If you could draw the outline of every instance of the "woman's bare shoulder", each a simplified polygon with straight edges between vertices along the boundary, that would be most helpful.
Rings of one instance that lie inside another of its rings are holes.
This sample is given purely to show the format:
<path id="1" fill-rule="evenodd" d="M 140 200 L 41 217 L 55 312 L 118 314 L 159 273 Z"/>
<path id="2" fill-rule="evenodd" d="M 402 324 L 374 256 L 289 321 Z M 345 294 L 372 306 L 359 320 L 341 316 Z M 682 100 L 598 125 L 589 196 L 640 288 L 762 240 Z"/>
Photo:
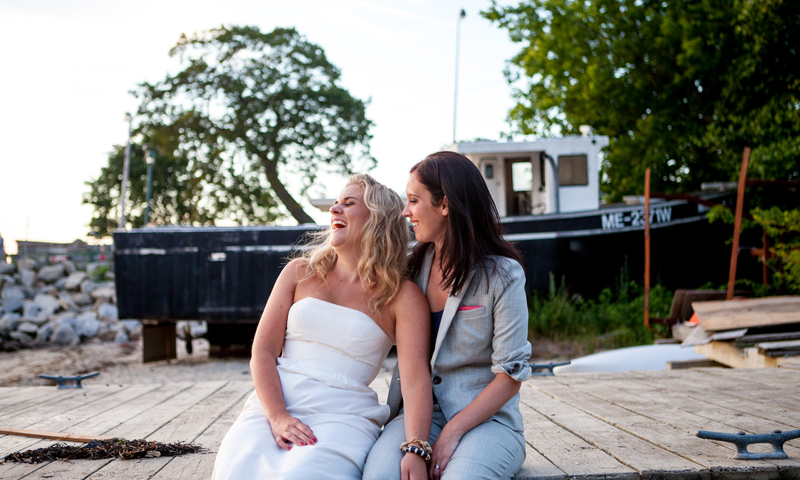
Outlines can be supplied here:
<path id="1" fill-rule="evenodd" d="M 297 258 L 290 261 L 283 269 L 281 273 L 281 277 L 284 277 L 286 281 L 291 281 L 296 284 L 307 277 L 308 259 L 302 258 Z"/>
<path id="2" fill-rule="evenodd" d="M 427 308 L 427 301 L 424 294 L 416 283 L 410 280 L 404 280 L 400 287 L 398 294 L 393 303 L 396 307 L 403 308 L 410 303 L 415 303 L 424 304 Z"/>

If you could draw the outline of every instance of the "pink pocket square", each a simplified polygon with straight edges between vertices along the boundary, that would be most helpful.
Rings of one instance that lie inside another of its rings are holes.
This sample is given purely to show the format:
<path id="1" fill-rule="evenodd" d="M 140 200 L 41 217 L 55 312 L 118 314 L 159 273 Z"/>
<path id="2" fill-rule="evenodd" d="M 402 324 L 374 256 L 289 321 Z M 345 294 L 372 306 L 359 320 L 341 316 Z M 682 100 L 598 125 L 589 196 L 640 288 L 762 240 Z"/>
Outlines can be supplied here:
<path id="1" fill-rule="evenodd" d="M 462 306 L 458 308 L 458 311 L 466 311 L 478 309 L 483 307 L 481 306 L 474 305 L 472 306 Z"/>

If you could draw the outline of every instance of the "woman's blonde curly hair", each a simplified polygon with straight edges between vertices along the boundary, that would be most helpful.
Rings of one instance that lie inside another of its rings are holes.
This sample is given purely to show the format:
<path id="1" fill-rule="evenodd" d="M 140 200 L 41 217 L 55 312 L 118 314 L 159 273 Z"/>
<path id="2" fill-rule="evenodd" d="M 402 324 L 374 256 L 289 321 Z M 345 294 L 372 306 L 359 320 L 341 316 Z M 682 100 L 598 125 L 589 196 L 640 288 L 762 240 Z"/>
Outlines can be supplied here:
<path id="1" fill-rule="evenodd" d="M 361 256 L 358 263 L 358 275 L 362 282 L 373 295 L 370 304 L 370 309 L 376 317 L 380 317 L 380 309 L 391 302 L 399 291 L 405 276 L 407 267 L 407 250 L 410 236 L 406 220 L 402 214 L 404 204 L 397 193 L 365 174 L 353 174 L 344 188 L 353 185 L 359 185 L 364 190 L 364 202 L 369 211 L 368 218 L 360 233 L 361 241 Z M 299 257 L 307 260 L 306 279 L 319 275 L 326 282 L 329 272 L 333 269 L 338 257 L 330 243 L 333 229 L 329 228 L 311 234 L 307 249 L 299 253 Z"/>

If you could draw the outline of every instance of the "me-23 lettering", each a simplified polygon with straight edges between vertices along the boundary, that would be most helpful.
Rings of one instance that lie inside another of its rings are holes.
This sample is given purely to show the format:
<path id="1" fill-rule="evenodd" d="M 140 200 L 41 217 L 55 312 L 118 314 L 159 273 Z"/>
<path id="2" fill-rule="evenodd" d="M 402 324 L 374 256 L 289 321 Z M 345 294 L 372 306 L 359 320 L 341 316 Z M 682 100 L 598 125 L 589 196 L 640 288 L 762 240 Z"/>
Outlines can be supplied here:
<path id="1" fill-rule="evenodd" d="M 617 229 L 627 227 L 644 226 L 644 209 L 638 209 L 627 212 L 620 212 L 605 214 L 601 217 L 603 230 Z M 670 222 L 672 211 L 671 207 L 662 207 L 660 208 L 651 209 L 650 214 L 650 224 Z"/>

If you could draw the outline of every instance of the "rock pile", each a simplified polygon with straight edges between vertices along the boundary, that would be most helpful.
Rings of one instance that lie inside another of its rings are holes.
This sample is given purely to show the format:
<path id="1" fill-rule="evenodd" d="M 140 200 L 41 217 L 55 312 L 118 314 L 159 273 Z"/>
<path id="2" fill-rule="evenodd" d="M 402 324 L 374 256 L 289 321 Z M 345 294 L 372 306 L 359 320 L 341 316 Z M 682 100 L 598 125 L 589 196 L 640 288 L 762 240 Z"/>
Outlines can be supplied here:
<path id="1" fill-rule="evenodd" d="M 83 342 L 111 341 L 122 344 L 141 335 L 141 323 L 137 320 L 119 320 L 116 304 L 116 296 L 113 273 L 108 262 L 89 263 L 84 270 L 79 270 L 69 261 L 44 266 L 29 258 L 22 258 L 15 264 L 0 263 L 0 350 L 11 351 L 49 343 L 61 346 L 73 346 Z"/>

